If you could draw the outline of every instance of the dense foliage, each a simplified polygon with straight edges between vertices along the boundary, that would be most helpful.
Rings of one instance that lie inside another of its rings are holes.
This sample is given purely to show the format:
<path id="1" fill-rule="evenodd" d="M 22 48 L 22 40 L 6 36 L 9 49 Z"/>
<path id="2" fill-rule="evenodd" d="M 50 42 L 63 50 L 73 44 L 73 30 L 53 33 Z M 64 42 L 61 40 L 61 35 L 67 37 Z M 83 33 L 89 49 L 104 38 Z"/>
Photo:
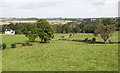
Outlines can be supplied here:
<path id="1" fill-rule="evenodd" d="M 22 31 L 23 34 L 25 34 L 25 36 L 29 38 L 30 41 L 34 41 L 38 36 L 37 29 L 37 25 L 32 23 L 26 23 L 28 24 L 24 24 L 21 31 Z"/>
<path id="2" fill-rule="evenodd" d="M 36 23 L 32 24 L 34 23 L 30 23 L 23 25 L 22 31 L 24 35 L 25 33 L 26 37 L 28 37 L 30 41 L 34 41 L 38 36 L 40 38 L 41 42 L 47 42 L 53 38 L 54 37 L 53 34 L 53 29 L 51 25 L 50 26 L 49 22 L 46 21 L 48 20 L 42 19 L 38 20 Z"/>
<path id="3" fill-rule="evenodd" d="M 2 32 L 3 32 L 7 29 L 11 29 L 16 31 L 16 34 L 22 34 L 21 29 L 22 28 L 24 24 L 27 24 L 25 23 L 11 23 L 8 25 L 3 25 L 2 28 Z"/>
<path id="4" fill-rule="evenodd" d="M 89 18 L 81 20 L 79 19 L 74 19 L 74 21 L 72 22 L 67 23 L 63 25 L 62 24 L 58 24 L 52 25 L 54 29 L 54 32 L 57 33 L 84 33 L 82 32 L 87 33 L 94 33 L 95 30 L 97 25 L 100 24 L 108 25 L 112 23 L 113 24 L 115 24 L 118 29 L 116 30 L 119 30 L 120 28 L 119 22 L 119 18 L 115 19 L 116 18 L 97 18 L 93 21 Z M 21 29 L 25 24 L 28 24 L 26 23 L 11 23 L 8 25 L 3 25 L 2 30 L 3 33 L 5 30 L 6 29 L 12 29 L 16 31 L 16 34 L 22 34 Z M 63 19 L 66 20 L 68 19 Z"/>
<path id="5" fill-rule="evenodd" d="M 101 23 L 97 22 L 90 22 L 86 21 L 82 21 L 80 22 L 70 22 L 66 24 L 62 25 L 61 24 L 55 25 L 53 25 L 56 33 L 83 33 L 81 32 L 89 33 L 93 33 L 96 28 L 96 25 Z"/>
<path id="6" fill-rule="evenodd" d="M 44 19 L 39 19 L 41 20 L 38 20 L 37 24 L 36 22 L 37 26 L 37 31 L 38 35 L 41 40 L 41 42 L 47 42 L 53 38 L 54 37 L 53 34 L 54 31 L 52 27 L 48 21 Z"/>

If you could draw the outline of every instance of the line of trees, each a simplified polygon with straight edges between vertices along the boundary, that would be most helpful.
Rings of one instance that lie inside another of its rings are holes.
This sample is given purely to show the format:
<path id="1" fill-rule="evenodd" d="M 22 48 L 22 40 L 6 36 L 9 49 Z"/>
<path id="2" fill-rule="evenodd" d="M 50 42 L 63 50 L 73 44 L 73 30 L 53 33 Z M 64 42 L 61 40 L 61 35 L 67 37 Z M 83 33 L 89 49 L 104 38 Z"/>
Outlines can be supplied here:
<path id="1" fill-rule="evenodd" d="M 66 24 L 62 25 L 60 24 L 52 25 L 54 29 L 55 33 L 84 33 L 82 32 L 87 33 L 94 33 L 95 30 L 98 24 L 115 24 L 115 25 L 118 29 L 116 30 L 120 30 L 120 24 L 119 26 L 118 22 L 116 22 L 109 18 L 105 18 L 107 19 L 103 19 L 102 21 L 92 21 L 92 22 L 89 20 L 78 21 L 74 22 L 70 22 Z M 16 31 L 16 34 L 22 34 L 21 29 L 23 25 L 28 24 L 26 23 L 17 23 L 13 24 L 15 23 L 11 23 L 8 25 L 4 25 L 2 28 L 2 32 L 4 32 L 6 28 L 7 29 L 12 29 Z"/>
<path id="2" fill-rule="evenodd" d="M 64 25 L 58 24 L 60 25 L 53 25 L 54 29 L 56 33 L 84 33 L 82 32 L 87 33 L 94 33 L 94 29 L 95 30 L 97 25 L 101 23 L 99 22 L 93 22 L 84 21 L 80 22 L 71 22 Z"/>
<path id="3" fill-rule="evenodd" d="M 100 35 L 101 37 L 104 41 L 105 44 L 108 38 L 109 40 L 109 38 L 115 30 L 120 30 L 115 28 L 120 28 L 119 24 L 118 23 L 113 21 L 109 18 L 105 18 L 107 19 L 103 19 L 102 21 L 92 21 L 92 22 L 88 20 L 86 20 L 78 22 L 70 22 L 66 24 L 62 25 L 60 24 L 54 25 L 50 25 L 50 24 L 47 20 L 43 19 L 38 20 L 36 23 L 17 23 L 15 24 L 11 23 L 8 25 L 4 25 L 2 28 L 2 32 L 4 32 L 6 28 L 7 29 L 12 29 L 16 31 L 16 34 L 25 34 L 25 36 L 29 38 L 30 41 L 34 41 L 38 36 L 40 38 L 41 42 L 47 42 L 53 38 L 53 36 L 54 38 L 53 33 L 94 33 L 95 36 Z"/>
<path id="4" fill-rule="evenodd" d="M 86 20 L 88 19 L 78 22 L 70 22 L 66 24 L 62 25 L 61 24 L 55 25 L 53 25 L 55 32 L 56 33 L 94 33 L 94 32 L 99 24 L 110 25 L 111 24 L 115 24 L 115 25 L 118 29 L 115 30 L 119 30 L 120 26 L 118 23 L 119 22 L 116 22 L 110 18 L 105 18 L 107 19 L 104 19 L 100 21 L 94 21 Z"/>

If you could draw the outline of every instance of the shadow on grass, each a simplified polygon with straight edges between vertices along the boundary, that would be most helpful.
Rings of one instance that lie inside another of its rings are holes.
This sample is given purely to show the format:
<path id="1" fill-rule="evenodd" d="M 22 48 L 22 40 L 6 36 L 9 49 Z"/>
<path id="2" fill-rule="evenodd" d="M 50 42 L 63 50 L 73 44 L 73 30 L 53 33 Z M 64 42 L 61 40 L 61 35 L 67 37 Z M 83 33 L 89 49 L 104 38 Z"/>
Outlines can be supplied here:
<path id="1" fill-rule="evenodd" d="M 33 46 L 33 45 L 36 45 L 38 43 L 38 44 L 47 44 L 47 43 L 51 43 L 51 42 L 40 42 L 40 41 L 26 41 L 21 43 L 20 42 L 17 42 L 17 43 L 13 43 L 17 45 L 20 45 L 15 47 L 15 48 L 18 48 L 18 47 L 24 47 L 24 46 Z M 12 48 L 12 47 L 7 47 L 3 49 L 1 44 L 0 44 L 0 50 L 5 50 L 5 49 Z M 20 46 L 21 45 L 21 46 Z"/>
<path id="2" fill-rule="evenodd" d="M 15 43 L 18 44 L 22 44 L 27 42 L 34 43 L 39 43 L 39 41 L 27 41 L 20 43 Z"/>
<path id="3" fill-rule="evenodd" d="M 64 39 L 60 39 L 60 40 L 73 41 L 78 42 L 82 42 L 92 44 L 120 44 L 120 42 L 105 42 L 107 43 L 101 42 L 94 42 L 90 41 L 89 43 L 89 41 L 81 40 L 74 40 Z"/>

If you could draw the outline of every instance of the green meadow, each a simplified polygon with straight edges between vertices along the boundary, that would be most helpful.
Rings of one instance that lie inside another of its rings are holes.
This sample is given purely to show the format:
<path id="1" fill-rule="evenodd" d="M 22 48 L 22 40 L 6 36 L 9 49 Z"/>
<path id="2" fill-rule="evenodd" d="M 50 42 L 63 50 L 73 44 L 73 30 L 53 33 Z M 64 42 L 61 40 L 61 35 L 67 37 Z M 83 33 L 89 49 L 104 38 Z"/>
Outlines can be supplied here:
<path id="1" fill-rule="evenodd" d="M 118 69 L 118 44 L 93 44 L 82 42 L 71 41 L 63 40 L 56 40 L 62 36 L 68 36 L 68 34 L 56 34 L 53 36 L 55 36 L 51 43 L 41 44 L 37 42 L 36 43 L 35 45 L 31 46 L 24 46 L 24 47 L 19 44 L 17 48 L 9 48 L 11 43 L 23 43 L 28 40 L 24 35 L 2 35 L 2 42 L 7 44 L 7 49 L 3 50 L 2 53 L 3 58 L 2 61 L 3 62 L 2 67 L 3 71 L 117 71 Z M 94 37 L 93 34 L 81 33 L 77 33 L 76 35 L 68 38 L 66 39 L 75 40 L 83 40 L 86 38 L 90 39 Z M 118 32 L 115 32 L 110 38 L 112 42 L 118 42 Z M 103 42 L 99 35 L 96 39 L 98 41 Z M 36 40 L 36 41 L 40 41 L 38 37 Z"/>

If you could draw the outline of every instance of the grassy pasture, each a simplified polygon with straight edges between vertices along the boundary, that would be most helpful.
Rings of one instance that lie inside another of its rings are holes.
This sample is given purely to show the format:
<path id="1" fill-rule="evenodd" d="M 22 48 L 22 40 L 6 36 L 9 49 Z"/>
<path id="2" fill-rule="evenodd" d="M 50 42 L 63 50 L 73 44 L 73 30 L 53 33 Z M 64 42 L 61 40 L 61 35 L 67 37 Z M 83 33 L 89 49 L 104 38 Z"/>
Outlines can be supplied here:
<path id="1" fill-rule="evenodd" d="M 51 42 L 53 43 L 42 44 L 38 44 L 33 46 L 28 46 L 19 48 L 9 49 L 3 50 L 3 71 L 117 71 L 118 69 L 118 54 L 117 56 L 118 50 L 118 44 L 86 44 L 86 43 L 70 41 L 55 40 Z M 14 41 L 15 42 L 23 42 L 28 39 L 21 35 L 3 35 L 3 42 L 9 43 Z M 71 39 L 84 40 L 87 36 L 87 38 L 91 38 L 93 37 L 92 34 L 88 34 L 81 33 L 77 34 L 73 37 L 68 38 Z M 113 36 L 112 35 L 111 40 L 117 42 L 118 36 L 117 32 L 115 32 Z M 67 34 L 55 34 L 55 39 L 60 38 L 58 37 L 65 35 L 69 35 Z M 101 37 L 97 37 L 97 41 L 101 41 Z M 7 42 L 8 40 L 9 38 L 9 42 Z M 19 36 L 19 39 L 18 40 L 18 36 Z M 20 38 L 21 37 L 23 37 L 24 38 Z M 11 39 L 14 38 L 13 40 Z M 38 40 L 37 38 L 36 41 Z"/>
<path id="2" fill-rule="evenodd" d="M 93 37 L 97 39 L 95 40 L 99 42 L 104 42 L 102 38 L 101 39 L 100 34 L 98 37 L 94 37 L 93 34 L 89 33 L 85 34 L 87 33 L 82 33 L 78 34 L 76 36 L 68 38 L 70 39 L 79 40 L 84 40 L 85 38 L 92 39 Z M 107 43 L 109 39 L 113 42 L 118 42 L 118 31 L 117 31 L 113 33 L 112 35 L 107 41 Z"/>
<path id="3" fill-rule="evenodd" d="M 3 43 L 7 44 L 8 48 L 9 48 L 12 43 L 25 43 L 23 42 L 30 40 L 26 37 L 24 36 L 26 35 L 4 35 L 0 36 L 2 37 L 2 43 Z M 54 34 L 54 39 L 52 40 L 55 40 L 62 36 L 65 36 L 69 34 Z M 40 39 L 38 38 L 34 41 L 40 41 Z"/>

